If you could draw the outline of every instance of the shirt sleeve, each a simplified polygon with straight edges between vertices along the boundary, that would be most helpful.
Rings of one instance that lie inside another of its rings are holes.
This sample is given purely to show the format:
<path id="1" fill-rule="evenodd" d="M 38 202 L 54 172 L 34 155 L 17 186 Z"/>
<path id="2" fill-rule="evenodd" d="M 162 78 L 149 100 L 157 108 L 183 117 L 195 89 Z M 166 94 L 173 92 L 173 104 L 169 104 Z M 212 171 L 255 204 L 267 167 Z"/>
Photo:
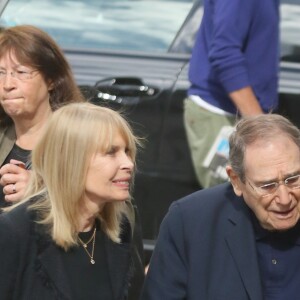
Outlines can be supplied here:
<path id="1" fill-rule="evenodd" d="M 213 21 L 213 35 L 209 53 L 209 59 L 214 70 L 227 93 L 237 90 L 250 85 L 248 70 L 244 52 L 249 38 L 251 38 L 250 32 L 251 22 L 253 22 L 253 16 L 255 8 L 255 0 L 216 0 L 213 5 L 213 12 L 214 16 Z"/>

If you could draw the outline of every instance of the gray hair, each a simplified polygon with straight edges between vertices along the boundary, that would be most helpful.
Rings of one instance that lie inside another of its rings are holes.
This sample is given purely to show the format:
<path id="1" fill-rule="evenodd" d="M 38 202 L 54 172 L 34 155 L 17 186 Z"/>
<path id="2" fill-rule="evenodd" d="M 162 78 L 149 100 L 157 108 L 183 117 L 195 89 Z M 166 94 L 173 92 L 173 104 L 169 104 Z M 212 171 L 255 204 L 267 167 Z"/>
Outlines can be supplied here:
<path id="1" fill-rule="evenodd" d="M 245 182 L 244 155 L 247 146 L 259 140 L 265 140 L 270 139 L 279 134 L 285 135 L 293 141 L 298 147 L 300 149 L 300 130 L 286 118 L 277 114 L 264 114 L 260 115 L 242 118 L 236 125 L 236 128 L 229 138 L 229 145 L 230 149 L 229 154 L 229 163 L 234 171 L 239 177 L 242 182 Z"/>

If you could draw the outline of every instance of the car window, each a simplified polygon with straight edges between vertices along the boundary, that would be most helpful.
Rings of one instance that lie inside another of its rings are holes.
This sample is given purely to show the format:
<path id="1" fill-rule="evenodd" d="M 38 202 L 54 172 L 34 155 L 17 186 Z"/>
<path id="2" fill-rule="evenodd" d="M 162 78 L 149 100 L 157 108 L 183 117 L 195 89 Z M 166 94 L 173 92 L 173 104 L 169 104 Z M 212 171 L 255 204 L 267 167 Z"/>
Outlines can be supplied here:
<path id="1" fill-rule="evenodd" d="M 298 0 L 290 0 L 285 2 L 292 2 L 290 3 L 282 3 L 281 8 L 281 26 L 280 24 L 281 32 L 281 56 L 283 61 L 287 61 L 300 62 L 300 4 Z"/>
<path id="2" fill-rule="evenodd" d="M 43 0 L 11 0 L 8 4 L 1 17 L 0 21 L 0 25 L 4 27 L 22 24 L 30 24 L 38 26 L 46 31 L 64 48 L 72 48 L 105 49 L 166 52 L 171 44 L 189 12 L 193 4 L 193 0 L 86 0 L 76 1 L 56 0 L 51 1 Z"/>
<path id="3" fill-rule="evenodd" d="M 202 15 L 202 6 L 198 7 L 194 14 L 190 15 L 183 30 L 180 29 L 190 11 L 195 0 L 72 0 L 10 0 L 0 19 L 0 25 L 5 27 L 23 24 L 33 24 L 47 31 L 64 49 L 69 48 L 95 49 L 130 50 L 137 51 L 191 53 L 195 33 L 198 29 Z M 282 61 L 300 62 L 300 5 L 299 0 L 282 0 L 280 9 L 281 19 L 280 25 L 281 33 L 281 57 Z"/>

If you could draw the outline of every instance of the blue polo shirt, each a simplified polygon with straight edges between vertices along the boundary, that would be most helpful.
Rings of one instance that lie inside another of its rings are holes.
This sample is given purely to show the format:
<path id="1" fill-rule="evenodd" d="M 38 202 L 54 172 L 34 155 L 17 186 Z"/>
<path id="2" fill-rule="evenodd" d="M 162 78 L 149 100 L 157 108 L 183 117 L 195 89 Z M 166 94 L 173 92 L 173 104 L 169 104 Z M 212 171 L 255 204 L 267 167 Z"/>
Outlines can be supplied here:
<path id="1" fill-rule="evenodd" d="M 254 216 L 253 219 L 258 257 L 258 261 L 260 268 L 264 300 L 296 300 L 300 299 L 300 222 L 293 228 L 284 232 L 273 232 L 263 229 L 258 223 Z"/>

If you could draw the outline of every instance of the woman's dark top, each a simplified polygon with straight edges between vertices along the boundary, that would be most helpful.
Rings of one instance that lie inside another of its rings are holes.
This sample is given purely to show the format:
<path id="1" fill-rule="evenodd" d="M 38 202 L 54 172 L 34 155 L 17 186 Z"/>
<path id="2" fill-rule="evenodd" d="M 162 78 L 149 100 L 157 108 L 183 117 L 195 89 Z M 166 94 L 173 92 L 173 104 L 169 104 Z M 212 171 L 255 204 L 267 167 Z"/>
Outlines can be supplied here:
<path id="1" fill-rule="evenodd" d="M 82 245 L 75 247 L 67 252 L 62 251 L 62 256 L 67 276 L 69 280 L 69 284 L 72 288 L 72 300 L 103 300 L 101 299 L 109 300 L 113 299 L 112 288 L 110 284 L 110 278 L 108 278 L 109 271 L 105 254 L 104 243 L 104 234 L 101 229 L 97 226 L 94 254 L 95 265 L 90 263 L 90 258 L 84 249 Z M 93 234 L 94 229 L 88 232 L 83 232 L 78 235 L 84 242 L 89 240 Z M 88 244 L 87 248 L 90 254 L 92 251 L 92 241 Z"/>
<path id="2" fill-rule="evenodd" d="M 99 299 L 112 300 L 138 300 L 144 276 L 142 261 L 137 246 L 137 241 L 133 240 L 130 225 L 126 217 L 122 222 L 121 244 L 115 243 L 99 230 L 95 247 L 95 264 L 90 266 L 90 259 L 81 247 L 74 248 L 73 256 L 69 249 L 67 254 L 58 246 L 54 242 L 48 233 L 50 229 L 35 221 L 39 220 L 36 210 L 28 210 L 28 206 L 39 199 L 35 198 L 22 204 L 10 211 L 0 215 L 0 266 L 0 299 L 21 300 L 35 299 L 50 300 Z M 95 270 L 89 267 L 96 267 Z"/>

